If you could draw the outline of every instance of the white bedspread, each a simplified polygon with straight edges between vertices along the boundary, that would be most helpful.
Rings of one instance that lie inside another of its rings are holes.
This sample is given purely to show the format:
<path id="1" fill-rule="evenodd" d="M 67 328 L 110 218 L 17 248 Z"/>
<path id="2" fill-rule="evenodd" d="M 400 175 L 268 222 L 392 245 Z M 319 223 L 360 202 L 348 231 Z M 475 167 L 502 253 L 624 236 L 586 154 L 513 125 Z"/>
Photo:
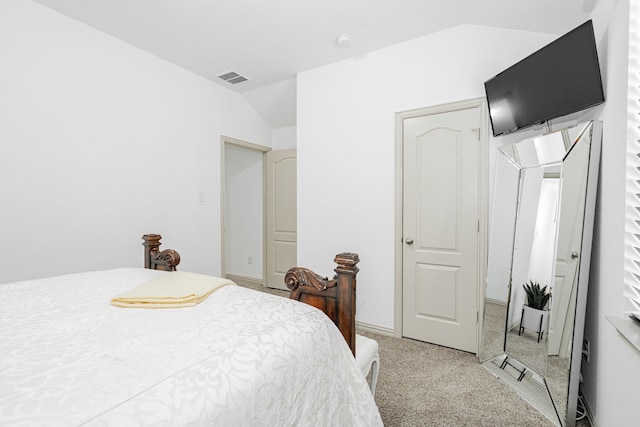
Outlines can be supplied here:
<path id="1" fill-rule="evenodd" d="M 160 274 L 172 274 L 151 270 L 127 268 L 0 285 L 0 426 L 130 426 L 151 425 L 174 426 L 381 426 L 382 422 L 368 387 L 339 331 L 320 311 L 301 303 L 235 286 L 221 288 L 197 306 L 177 309 L 141 309 L 119 308 L 108 303 L 112 297 Z"/>

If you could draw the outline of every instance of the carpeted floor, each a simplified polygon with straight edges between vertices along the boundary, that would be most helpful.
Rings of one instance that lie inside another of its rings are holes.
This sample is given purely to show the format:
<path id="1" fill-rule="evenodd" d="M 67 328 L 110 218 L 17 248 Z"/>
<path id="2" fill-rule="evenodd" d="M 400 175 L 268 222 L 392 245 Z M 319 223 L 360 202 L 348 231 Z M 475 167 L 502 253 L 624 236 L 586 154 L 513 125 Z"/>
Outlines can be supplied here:
<path id="1" fill-rule="evenodd" d="M 416 341 L 364 333 L 363 334 L 378 340 L 381 364 L 376 398 L 385 426 L 534 426 L 539 427 L 554 425 L 521 399 L 509 388 L 480 365 L 475 355 L 447 348 Z"/>
<path id="2" fill-rule="evenodd" d="M 479 364 L 476 355 L 448 348 L 404 338 L 397 338 L 359 331 L 363 335 L 378 340 L 381 363 L 376 392 L 376 400 L 384 423 L 386 427 L 471 426 L 513 427 L 518 426 L 545 427 L 555 425 L 529 405 L 507 386 Z M 247 283 L 238 282 L 238 284 L 277 295 L 287 297 L 289 292 L 267 289 Z M 589 427 L 588 420 L 577 422 L 577 427 Z"/>

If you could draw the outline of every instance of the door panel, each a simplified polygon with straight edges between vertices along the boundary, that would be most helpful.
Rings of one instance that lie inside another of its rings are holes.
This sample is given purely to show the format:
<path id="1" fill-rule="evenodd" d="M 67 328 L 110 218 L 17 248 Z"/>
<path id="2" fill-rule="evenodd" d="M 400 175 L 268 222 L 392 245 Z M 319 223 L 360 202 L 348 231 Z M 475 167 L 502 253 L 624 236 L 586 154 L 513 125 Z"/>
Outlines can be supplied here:
<path id="1" fill-rule="evenodd" d="M 265 180 L 266 194 L 266 252 L 265 256 L 266 274 L 266 286 L 273 288 L 288 290 L 284 284 L 284 276 L 289 268 L 297 266 L 297 204 L 296 191 L 297 169 L 296 150 L 269 151 L 266 156 L 266 176 Z"/>
<path id="2" fill-rule="evenodd" d="M 415 189 L 419 201 L 418 210 L 420 221 L 416 221 L 421 249 L 435 248 L 448 251 L 455 248 L 456 242 L 457 214 L 457 193 L 450 190 L 456 188 L 458 179 L 457 174 L 458 167 L 457 165 L 458 135 L 446 129 L 435 129 L 416 137 L 417 163 L 416 173 L 418 182 Z M 439 209 L 433 209 L 435 200 Z"/>
<path id="3" fill-rule="evenodd" d="M 455 286 L 450 286 L 451 283 L 457 283 L 456 275 L 458 268 L 448 266 L 430 265 L 418 264 L 417 267 L 416 281 L 418 284 L 416 291 L 418 294 L 416 311 L 416 315 L 426 317 L 434 317 L 443 320 L 448 320 L 455 321 L 456 317 L 456 297 Z"/>
<path id="4" fill-rule="evenodd" d="M 478 229 L 478 140 L 481 114 L 480 107 L 404 119 L 404 136 L 403 165 L 404 169 L 403 222 L 404 245 L 403 250 L 403 336 L 473 352 L 477 350 Z"/>

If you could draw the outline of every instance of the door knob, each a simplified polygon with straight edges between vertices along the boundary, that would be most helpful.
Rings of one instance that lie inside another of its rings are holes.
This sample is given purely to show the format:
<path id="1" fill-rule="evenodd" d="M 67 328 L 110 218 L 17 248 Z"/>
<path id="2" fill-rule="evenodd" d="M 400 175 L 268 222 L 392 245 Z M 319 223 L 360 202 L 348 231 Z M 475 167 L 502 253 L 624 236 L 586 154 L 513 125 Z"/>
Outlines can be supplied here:
<path id="1" fill-rule="evenodd" d="M 412 238 L 406 238 L 405 242 L 407 243 L 405 244 L 412 245 L 414 241 L 413 240 Z"/>
<path id="2" fill-rule="evenodd" d="M 575 251 L 571 253 L 571 257 L 572 259 L 576 259 L 580 256 L 579 255 L 577 251 Z"/>

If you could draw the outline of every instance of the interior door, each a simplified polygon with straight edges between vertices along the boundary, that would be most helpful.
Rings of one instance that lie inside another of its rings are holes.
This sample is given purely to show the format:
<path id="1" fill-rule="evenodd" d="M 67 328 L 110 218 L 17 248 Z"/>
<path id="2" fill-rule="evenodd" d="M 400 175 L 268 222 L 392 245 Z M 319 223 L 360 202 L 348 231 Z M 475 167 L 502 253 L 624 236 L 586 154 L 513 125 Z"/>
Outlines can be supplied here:
<path id="1" fill-rule="evenodd" d="M 403 267 L 402 287 L 403 309 L 403 336 L 475 353 L 477 349 L 478 236 L 479 228 L 478 185 L 479 163 L 478 151 L 482 113 L 479 106 L 475 107 L 405 119 L 403 126 Z"/>
<path id="2" fill-rule="evenodd" d="M 587 162 L 577 162 L 572 159 L 578 157 L 581 161 L 589 155 L 585 153 L 582 157 L 576 155 L 586 148 L 581 147 L 574 147 L 574 156 L 565 160 L 561 186 L 560 209 L 559 221 L 561 225 L 557 238 L 555 270 L 551 301 L 551 314 L 548 333 L 548 355 L 557 355 L 561 357 L 569 357 L 575 317 L 575 304 L 577 289 L 578 268 L 580 256 L 584 218 L 584 205 L 583 201 L 585 197 L 587 173 Z"/>
<path id="3" fill-rule="evenodd" d="M 297 262 L 297 173 L 296 149 L 289 150 L 270 151 L 266 154 L 265 177 L 266 210 L 265 214 L 266 230 L 266 249 L 265 254 L 266 286 L 273 288 L 288 290 L 284 284 L 284 276 L 289 268 L 296 266 Z"/>

